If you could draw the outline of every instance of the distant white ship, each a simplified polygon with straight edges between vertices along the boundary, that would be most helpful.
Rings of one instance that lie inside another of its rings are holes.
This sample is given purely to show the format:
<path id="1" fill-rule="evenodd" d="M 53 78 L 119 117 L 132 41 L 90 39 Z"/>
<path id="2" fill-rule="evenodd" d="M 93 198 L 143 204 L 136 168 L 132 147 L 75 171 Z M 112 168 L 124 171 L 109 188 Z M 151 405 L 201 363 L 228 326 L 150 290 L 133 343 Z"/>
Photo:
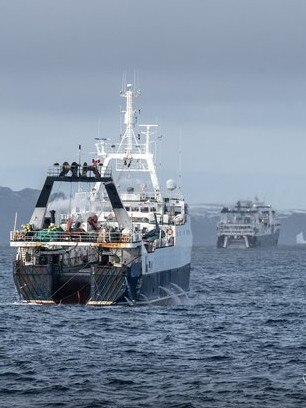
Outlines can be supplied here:
<path id="1" fill-rule="evenodd" d="M 264 246 L 277 246 L 280 230 L 280 225 L 275 212 L 270 205 L 257 201 L 239 201 L 231 208 L 224 207 L 221 211 L 220 218 L 217 227 L 217 245 L 219 248 L 238 247 L 242 247 L 246 248 Z"/>
<path id="2" fill-rule="evenodd" d="M 306 244 L 306 240 L 304 238 L 303 232 L 300 232 L 300 233 L 296 235 L 296 244 Z"/>

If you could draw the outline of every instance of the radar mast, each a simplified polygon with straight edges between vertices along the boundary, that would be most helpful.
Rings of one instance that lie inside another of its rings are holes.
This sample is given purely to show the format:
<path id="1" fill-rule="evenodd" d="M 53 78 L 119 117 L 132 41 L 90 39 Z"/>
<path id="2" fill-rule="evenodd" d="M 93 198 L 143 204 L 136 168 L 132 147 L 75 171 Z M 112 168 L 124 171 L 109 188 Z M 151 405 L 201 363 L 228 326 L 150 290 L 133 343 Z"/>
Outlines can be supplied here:
<path id="1" fill-rule="evenodd" d="M 136 134 L 135 129 L 137 122 L 137 113 L 141 110 L 136 110 L 133 105 L 134 99 L 140 95 L 140 91 L 134 91 L 131 84 L 127 84 L 125 90 L 120 92 L 120 95 L 126 99 L 126 109 L 121 111 L 124 115 L 125 130 L 121 138 L 120 142 L 116 151 L 114 152 L 115 145 L 106 142 L 107 139 L 100 140 L 96 143 L 97 153 L 103 165 L 102 170 L 102 176 L 106 171 L 112 160 L 116 162 L 116 172 L 145 172 L 149 174 L 156 199 L 161 200 L 160 189 L 154 159 L 154 155 L 151 148 L 152 141 L 150 139 L 153 133 L 152 128 L 159 126 L 151 124 L 141 124 L 138 126 L 146 129 Z M 141 144 L 141 135 L 145 135 L 145 142 Z"/>

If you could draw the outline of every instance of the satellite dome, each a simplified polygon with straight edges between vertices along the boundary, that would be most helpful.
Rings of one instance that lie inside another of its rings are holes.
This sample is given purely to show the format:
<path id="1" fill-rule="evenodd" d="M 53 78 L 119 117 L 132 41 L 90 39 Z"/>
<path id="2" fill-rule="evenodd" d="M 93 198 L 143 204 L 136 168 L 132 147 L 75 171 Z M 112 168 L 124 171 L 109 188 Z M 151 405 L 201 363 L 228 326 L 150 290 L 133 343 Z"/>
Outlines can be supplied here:
<path id="1" fill-rule="evenodd" d="M 166 181 L 166 185 L 167 189 L 171 191 L 176 189 L 176 182 L 172 179 L 170 179 Z"/>

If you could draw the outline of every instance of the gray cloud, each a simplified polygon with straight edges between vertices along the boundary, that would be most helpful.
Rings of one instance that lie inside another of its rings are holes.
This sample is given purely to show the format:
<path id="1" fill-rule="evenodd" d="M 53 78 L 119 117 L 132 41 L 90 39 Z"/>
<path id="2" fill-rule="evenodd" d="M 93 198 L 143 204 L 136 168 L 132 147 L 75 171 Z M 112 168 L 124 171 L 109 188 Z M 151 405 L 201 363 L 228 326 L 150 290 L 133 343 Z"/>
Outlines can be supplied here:
<path id="1" fill-rule="evenodd" d="M 0 184 L 20 188 L 24 186 L 39 187 L 37 169 L 42 170 L 48 163 L 68 156 L 80 142 L 88 152 L 93 150 L 93 139 L 97 134 L 99 121 L 101 133 L 114 137 L 120 133 L 119 118 L 121 76 L 124 69 L 132 79 L 134 69 L 138 70 L 140 79 L 142 114 L 141 121 L 160 122 L 159 132 L 165 134 L 163 144 L 169 172 L 176 165 L 178 150 L 183 149 L 184 164 L 189 172 L 205 171 L 211 173 L 236 174 L 240 170 L 255 174 L 259 171 L 285 178 L 287 174 L 306 175 L 304 160 L 305 142 L 306 62 L 305 52 L 306 30 L 304 22 L 306 3 L 302 0 L 145 0 L 89 0 L 26 0 L 0 0 L 0 132 L 3 143 L 0 155 Z M 11 153 L 27 171 L 27 176 L 10 177 Z M 291 192 L 291 201 L 301 205 L 301 194 Z M 226 202 L 228 191 L 220 181 L 220 188 Z M 205 192 L 199 191 L 203 195 L 196 201 L 205 201 Z M 237 196 L 242 188 L 237 186 Z M 277 195 L 271 190 L 272 199 Z M 306 204 L 306 192 L 303 196 Z"/>

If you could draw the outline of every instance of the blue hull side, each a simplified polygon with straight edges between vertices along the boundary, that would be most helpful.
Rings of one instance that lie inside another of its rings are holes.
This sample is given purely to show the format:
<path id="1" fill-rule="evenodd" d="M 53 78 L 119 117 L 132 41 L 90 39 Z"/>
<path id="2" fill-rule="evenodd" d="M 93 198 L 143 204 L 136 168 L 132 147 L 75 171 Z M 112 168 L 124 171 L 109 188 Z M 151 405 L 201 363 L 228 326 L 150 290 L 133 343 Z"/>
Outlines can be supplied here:
<path id="1" fill-rule="evenodd" d="M 179 268 L 158 272 L 147 274 L 141 276 L 142 281 L 140 289 L 140 294 L 138 300 L 144 302 L 157 302 L 163 299 L 178 295 L 183 295 L 189 292 L 190 288 L 189 284 L 190 280 L 190 263 Z"/>

